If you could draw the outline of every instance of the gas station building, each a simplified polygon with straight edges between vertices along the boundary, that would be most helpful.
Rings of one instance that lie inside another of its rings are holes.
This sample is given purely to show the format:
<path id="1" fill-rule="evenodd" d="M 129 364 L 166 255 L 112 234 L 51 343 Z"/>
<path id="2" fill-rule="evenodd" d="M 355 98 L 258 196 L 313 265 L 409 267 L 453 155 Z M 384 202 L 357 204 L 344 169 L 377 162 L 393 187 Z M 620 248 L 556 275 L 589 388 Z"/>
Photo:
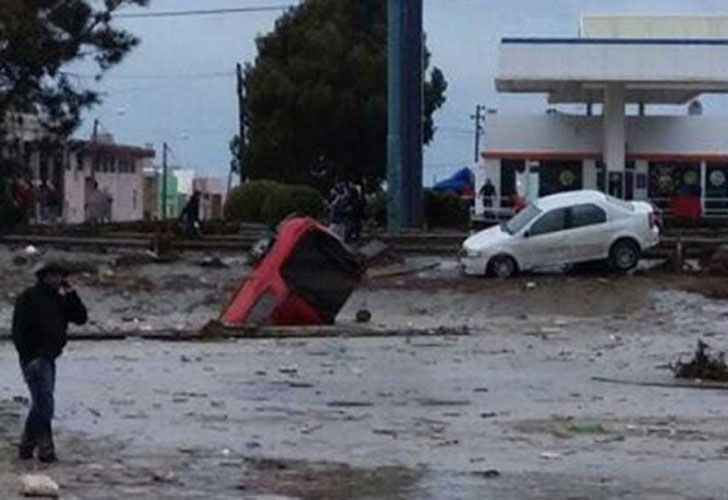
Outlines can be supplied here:
<path id="1" fill-rule="evenodd" d="M 671 197 L 687 194 L 699 199 L 702 216 L 728 216 L 728 116 L 705 116 L 698 98 L 703 94 L 728 93 L 728 17 L 646 17 L 584 16 L 579 38 L 503 38 L 500 43 L 500 60 L 494 87 L 501 93 L 546 94 L 549 106 L 580 104 L 581 113 L 567 113 L 554 108 L 528 115 L 511 115 L 501 112 L 487 114 L 485 125 L 485 147 L 475 179 L 478 189 L 490 177 L 498 193 L 492 207 L 484 207 L 481 199 L 476 202 L 476 214 L 508 211 L 514 196 L 530 199 L 567 190 L 598 189 L 624 199 L 649 200 L 667 211 Z"/>

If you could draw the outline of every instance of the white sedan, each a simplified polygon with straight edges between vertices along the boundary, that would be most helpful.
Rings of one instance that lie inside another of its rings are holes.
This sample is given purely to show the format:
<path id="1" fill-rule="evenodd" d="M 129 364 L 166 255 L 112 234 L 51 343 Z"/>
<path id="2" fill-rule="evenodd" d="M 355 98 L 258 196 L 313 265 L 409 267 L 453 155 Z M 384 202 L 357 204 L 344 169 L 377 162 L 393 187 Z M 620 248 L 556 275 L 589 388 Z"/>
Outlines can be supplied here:
<path id="1" fill-rule="evenodd" d="M 490 275 L 498 277 L 508 277 L 520 271 L 528 271 L 593 261 L 607 260 L 616 271 L 627 272 L 637 265 L 643 251 L 659 244 L 659 212 L 648 202 L 626 202 L 598 191 L 584 190 L 558 194 L 541 198 L 529 205 L 507 222 L 472 235 L 463 244 L 459 259 L 465 273 L 471 275 Z"/>

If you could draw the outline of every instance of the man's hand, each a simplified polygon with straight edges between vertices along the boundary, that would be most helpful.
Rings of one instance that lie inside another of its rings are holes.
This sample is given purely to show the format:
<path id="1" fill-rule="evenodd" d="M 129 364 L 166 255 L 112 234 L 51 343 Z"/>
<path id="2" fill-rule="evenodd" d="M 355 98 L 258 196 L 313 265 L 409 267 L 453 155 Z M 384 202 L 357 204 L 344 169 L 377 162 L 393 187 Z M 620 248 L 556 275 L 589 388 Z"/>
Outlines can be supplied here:
<path id="1" fill-rule="evenodd" d="M 61 282 L 60 289 L 61 293 L 65 295 L 71 292 L 73 292 L 73 288 L 71 284 L 65 279 Z"/>

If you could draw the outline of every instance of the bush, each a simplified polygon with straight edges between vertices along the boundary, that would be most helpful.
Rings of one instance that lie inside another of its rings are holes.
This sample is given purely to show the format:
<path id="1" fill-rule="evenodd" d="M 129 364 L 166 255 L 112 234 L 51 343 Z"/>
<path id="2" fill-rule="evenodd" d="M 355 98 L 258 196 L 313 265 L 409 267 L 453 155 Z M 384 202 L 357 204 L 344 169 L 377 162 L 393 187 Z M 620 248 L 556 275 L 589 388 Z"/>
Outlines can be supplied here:
<path id="1" fill-rule="evenodd" d="M 281 185 L 274 191 L 268 197 L 263 204 L 261 211 L 261 221 L 271 226 L 275 226 L 290 215 L 306 216 L 316 218 L 322 217 L 325 211 L 325 203 L 323 198 L 319 192 L 311 187 L 300 185 Z"/>
<path id="2" fill-rule="evenodd" d="M 449 227 L 466 225 L 469 221 L 470 213 L 470 206 L 469 202 L 454 194 L 443 194 L 437 193 L 431 190 L 425 190 L 424 195 L 424 205 L 425 219 L 430 227 L 436 226 Z"/>
<path id="3" fill-rule="evenodd" d="M 225 217 L 230 220 L 242 222 L 259 222 L 263 221 L 262 208 L 271 194 L 281 187 L 278 182 L 267 180 L 259 180 L 243 184 L 235 188 L 230 194 L 225 205 Z"/>

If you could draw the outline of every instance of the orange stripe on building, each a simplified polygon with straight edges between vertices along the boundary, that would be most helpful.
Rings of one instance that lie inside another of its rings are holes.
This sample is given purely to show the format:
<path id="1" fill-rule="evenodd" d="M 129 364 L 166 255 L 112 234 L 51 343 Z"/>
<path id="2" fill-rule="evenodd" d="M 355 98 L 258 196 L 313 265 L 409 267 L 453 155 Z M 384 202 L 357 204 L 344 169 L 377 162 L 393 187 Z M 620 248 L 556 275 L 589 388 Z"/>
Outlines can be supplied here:
<path id="1" fill-rule="evenodd" d="M 541 151 L 488 151 L 481 154 L 483 159 L 551 161 L 588 160 L 602 160 L 602 152 L 563 152 Z M 628 153 L 625 160 L 641 160 L 653 162 L 699 162 L 704 160 L 707 162 L 728 162 L 728 153 Z"/>

